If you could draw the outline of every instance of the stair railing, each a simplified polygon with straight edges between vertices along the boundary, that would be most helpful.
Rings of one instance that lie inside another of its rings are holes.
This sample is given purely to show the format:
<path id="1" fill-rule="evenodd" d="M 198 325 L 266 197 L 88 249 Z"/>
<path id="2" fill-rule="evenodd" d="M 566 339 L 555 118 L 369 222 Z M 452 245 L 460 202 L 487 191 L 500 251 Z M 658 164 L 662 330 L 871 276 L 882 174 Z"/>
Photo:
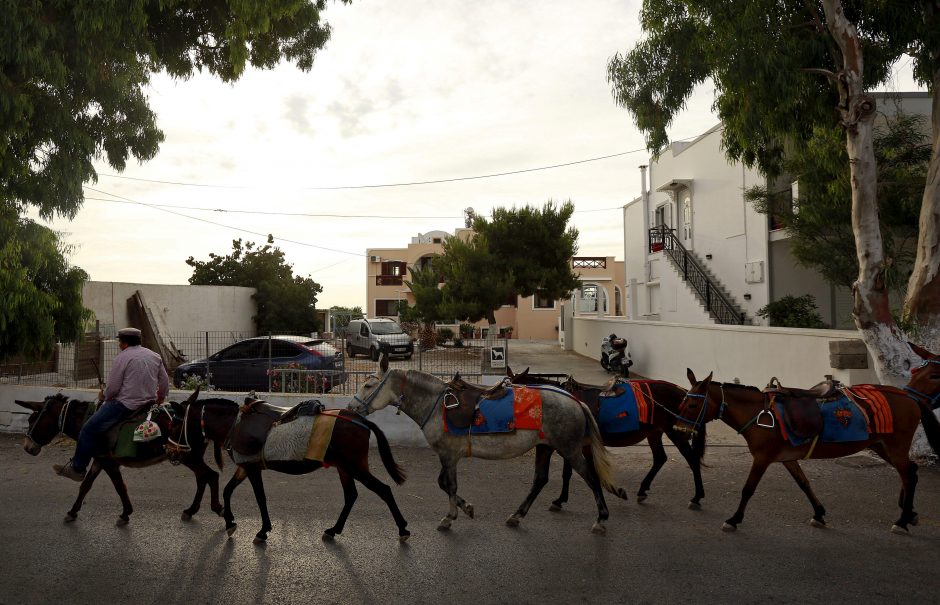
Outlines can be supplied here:
<path id="1" fill-rule="evenodd" d="M 692 254 L 686 249 L 675 234 L 675 230 L 663 225 L 650 228 L 649 233 L 649 249 L 650 253 L 663 251 L 671 259 L 682 275 L 683 279 L 693 287 L 700 297 L 710 315 L 722 324 L 745 324 L 745 318 L 744 313 L 739 312 L 723 293 L 711 280 Z"/>

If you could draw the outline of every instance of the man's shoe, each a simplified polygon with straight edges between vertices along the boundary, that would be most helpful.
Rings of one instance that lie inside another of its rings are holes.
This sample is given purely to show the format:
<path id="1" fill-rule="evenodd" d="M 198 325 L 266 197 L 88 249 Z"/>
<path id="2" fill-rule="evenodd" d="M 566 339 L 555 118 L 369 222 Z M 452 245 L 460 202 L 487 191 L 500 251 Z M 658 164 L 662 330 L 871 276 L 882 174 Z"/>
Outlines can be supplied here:
<path id="1" fill-rule="evenodd" d="M 53 465 L 56 474 L 69 478 L 78 482 L 84 481 L 85 473 L 74 468 L 70 462 L 64 465 Z"/>

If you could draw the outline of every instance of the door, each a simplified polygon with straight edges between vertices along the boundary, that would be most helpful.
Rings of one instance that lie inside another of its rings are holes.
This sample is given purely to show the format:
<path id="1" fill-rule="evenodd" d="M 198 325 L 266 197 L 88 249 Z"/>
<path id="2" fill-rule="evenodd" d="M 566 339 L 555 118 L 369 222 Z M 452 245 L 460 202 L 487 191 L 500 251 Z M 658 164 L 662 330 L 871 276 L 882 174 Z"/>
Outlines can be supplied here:
<path id="1" fill-rule="evenodd" d="M 212 374 L 212 384 L 217 388 L 223 390 L 247 390 L 254 387 L 249 384 L 258 378 L 259 369 L 257 365 L 261 360 L 263 350 L 266 364 L 267 341 L 260 340 L 248 340 L 237 343 L 219 352 L 211 358 L 210 370 Z M 266 371 L 266 367 L 260 369 L 261 375 Z"/>
<path id="2" fill-rule="evenodd" d="M 691 192 L 686 189 L 681 191 L 678 198 L 681 217 L 681 237 L 683 245 L 688 249 L 692 249 L 692 199 Z"/>

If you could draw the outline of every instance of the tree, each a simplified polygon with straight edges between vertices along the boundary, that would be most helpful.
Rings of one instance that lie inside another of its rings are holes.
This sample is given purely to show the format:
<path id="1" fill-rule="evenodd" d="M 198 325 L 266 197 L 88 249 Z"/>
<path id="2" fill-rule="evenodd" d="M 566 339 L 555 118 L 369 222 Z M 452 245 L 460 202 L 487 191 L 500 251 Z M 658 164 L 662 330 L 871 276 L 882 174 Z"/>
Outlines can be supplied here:
<path id="1" fill-rule="evenodd" d="M 800 264 L 818 271 L 830 283 L 850 289 L 858 276 L 858 263 L 851 221 L 851 191 L 844 137 L 840 127 L 834 125 L 816 127 L 810 140 L 787 153 L 782 164 L 784 174 L 799 175 L 799 200 L 793 200 L 788 178 L 783 188 L 752 187 L 744 195 L 758 211 L 769 215 L 788 231 L 792 254 Z M 924 132 L 923 117 L 901 114 L 887 120 L 886 126 L 876 129 L 873 143 L 878 167 L 878 198 L 892 203 L 880 204 L 879 217 L 886 255 L 893 261 L 885 269 L 886 286 L 896 301 L 902 299 L 914 260 L 914 245 L 918 235 L 917 222 L 930 151 Z"/>
<path id="2" fill-rule="evenodd" d="M 537 293 L 550 298 L 564 298 L 580 286 L 578 276 L 571 271 L 571 259 L 577 252 L 578 230 L 567 225 L 575 207 L 569 200 L 557 208 L 550 200 L 540 209 L 529 206 L 517 209 L 496 208 L 490 220 L 477 216 L 473 217 L 474 236 L 467 242 L 449 237 L 444 244 L 444 253 L 436 262 L 444 277 L 444 307 L 446 316 L 473 321 L 487 318 L 490 324 L 495 324 L 495 310 L 515 296 L 531 296 Z"/>
<path id="3" fill-rule="evenodd" d="M 625 55 L 615 55 L 607 67 L 616 101 L 632 111 L 638 127 L 646 133 L 648 147 L 655 151 L 667 142 L 666 129 L 696 85 L 710 78 L 716 86 L 715 108 L 723 122 L 723 143 L 728 157 L 759 168 L 769 176 L 779 175 L 786 145 L 799 145 L 811 139 L 814 128 L 834 124 L 833 107 L 844 129 L 852 194 L 852 223 L 859 273 L 853 285 L 855 322 L 873 357 L 881 381 L 900 384 L 916 359 L 891 316 L 885 273 L 892 260 L 885 257 L 878 217 L 877 170 L 873 142 L 875 102 L 865 88 L 887 80 L 901 55 L 910 54 L 916 76 L 936 92 L 940 83 L 940 0 L 907 3 L 824 0 L 645 0 L 640 21 L 648 36 Z M 931 118 L 932 152 L 922 199 L 916 257 L 903 312 L 929 349 L 940 346 L 940 164 L 940 101 L 935 93 Z"/>
<path id="4" fill-rule="evenodd" d="M 278 248 L 272 246 L 274 237 L 269 234 L 266 245 L 256 248 L 253 242 L 243 243 L 241 238 L 233 241 L 233 250 L 227 257 L 210 253 L 208 261 L 197 261 L 191 256 L 185 262 L 194 269 L 188 282 L 193 285 L 216 285 L 254 287 L 257 291 L 254 295 L 258 313 L 253 318 L 259 332 L 280 332 L 307 333 L 320 330 L 315 315 L 317 296 L 322 290 L 322 286 L 309 277 L 294 276 L 292 265 L 285 262 L 284 253 Z"/>
<path id="5" fill-rule="evenodd" d="M 0 355 L 49 346 L 51 335 L 67 339 L 77 336 L 82 315 L 80 269 L 70 267 L 58 239 L 31 222 L 15 218 L 33 207 L 44 220 L 58 215 L 73 219 L 83 202 L 82 183 L 98 180 L 92 161 L 102 159 L 121 172 L 131 156 L 142 162 L 153 158 L 164 138 L 144 92 L 152 74 L 160 71 L 182 80 L 203 69 L 227 82 L 237 80 L 247 65 L 271 69 L 283 59 L 295 62 L 300 69 L 310 70 L 316 53 L 329 40 L 330 27 L 319 18 L 326 0 L 269 0 L 254 2 L 219 2 L 215 0 L 146 0 L 131 3 L 81 0 L 70 2 L 0 2 L 4 25 L 0 30 L 0 205 L 4 233 L 0 283 L 13 284 L 0 306 Z M 22 268 L 14 261 L 29 250 L 42 251 L 31 260 L 56 270 L 43 285 L 20 280 L 35 278 L 26 264 Z M 12 325 L 8 313 L 15 309 L 25 310 Z"/>
<path id="6" fill-rule="evenodd" d="M 337 332 L 342 333 L 349 324 L 351 320 L 364 317 L 364 314 L 360 306 L 351 307 L 347 307 L 336 305 L 330 306 L 330 313 L 333 318 L 334 328 Z"/>
<path id="7" fill-rule="evenodd" d="M 73 342 L 79 338 L 91 313 L 82 304 L 82 287 L 88 276 L 82 269 L 68 265 L 66 258 L 70 251 L 69 247 L 63 244 L 57 233 L 28 219 L 20 218 L 11 209 L 0 207 L 0 291 L 4 292 L 0 300 L 0 361 L 16 355 L 36 357 L 48 354 L 56 341 Z"/>
<path id="8" fill-rule="evenodd" d="M 407 267 L 411 280 L 403 280 L 404 284 L 408 287 L 415 299 L 415 305 L 400 309 L 400 319 L 405 322 L 417 322 L 421 325 L 419 338 L 423 349 L 433 349 L 436 343 L 434 326 L 435 322 L 445 318 L 443 311 L 443 292 L 440 288 L 440 274 L 431 264 L 420 268 Z"/>

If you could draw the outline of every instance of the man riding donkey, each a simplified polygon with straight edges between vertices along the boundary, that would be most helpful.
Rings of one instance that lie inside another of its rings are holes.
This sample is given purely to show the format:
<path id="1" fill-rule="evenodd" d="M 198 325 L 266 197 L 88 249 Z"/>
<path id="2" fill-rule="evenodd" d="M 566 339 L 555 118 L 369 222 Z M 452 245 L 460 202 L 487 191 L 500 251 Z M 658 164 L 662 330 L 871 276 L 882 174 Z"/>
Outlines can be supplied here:
<path id="1" fill-rule="evenodd" d="M 134 328 L 123 328 L 118 333 L 120 352 L 114 358 L 107 385 L 98 397 L 105 402 L 82 427 L 72 459 L 66 465 L 52 465 L 57 474 L 79 482 L 84 479 L 87 465 L 93 456 L 99 437 L 143 407 L 154 403 L 161 404 L 167 395 L 169 387 L 168 376 L 161 357 L 153 351 L 141 345 L 141 330 Z"/>

